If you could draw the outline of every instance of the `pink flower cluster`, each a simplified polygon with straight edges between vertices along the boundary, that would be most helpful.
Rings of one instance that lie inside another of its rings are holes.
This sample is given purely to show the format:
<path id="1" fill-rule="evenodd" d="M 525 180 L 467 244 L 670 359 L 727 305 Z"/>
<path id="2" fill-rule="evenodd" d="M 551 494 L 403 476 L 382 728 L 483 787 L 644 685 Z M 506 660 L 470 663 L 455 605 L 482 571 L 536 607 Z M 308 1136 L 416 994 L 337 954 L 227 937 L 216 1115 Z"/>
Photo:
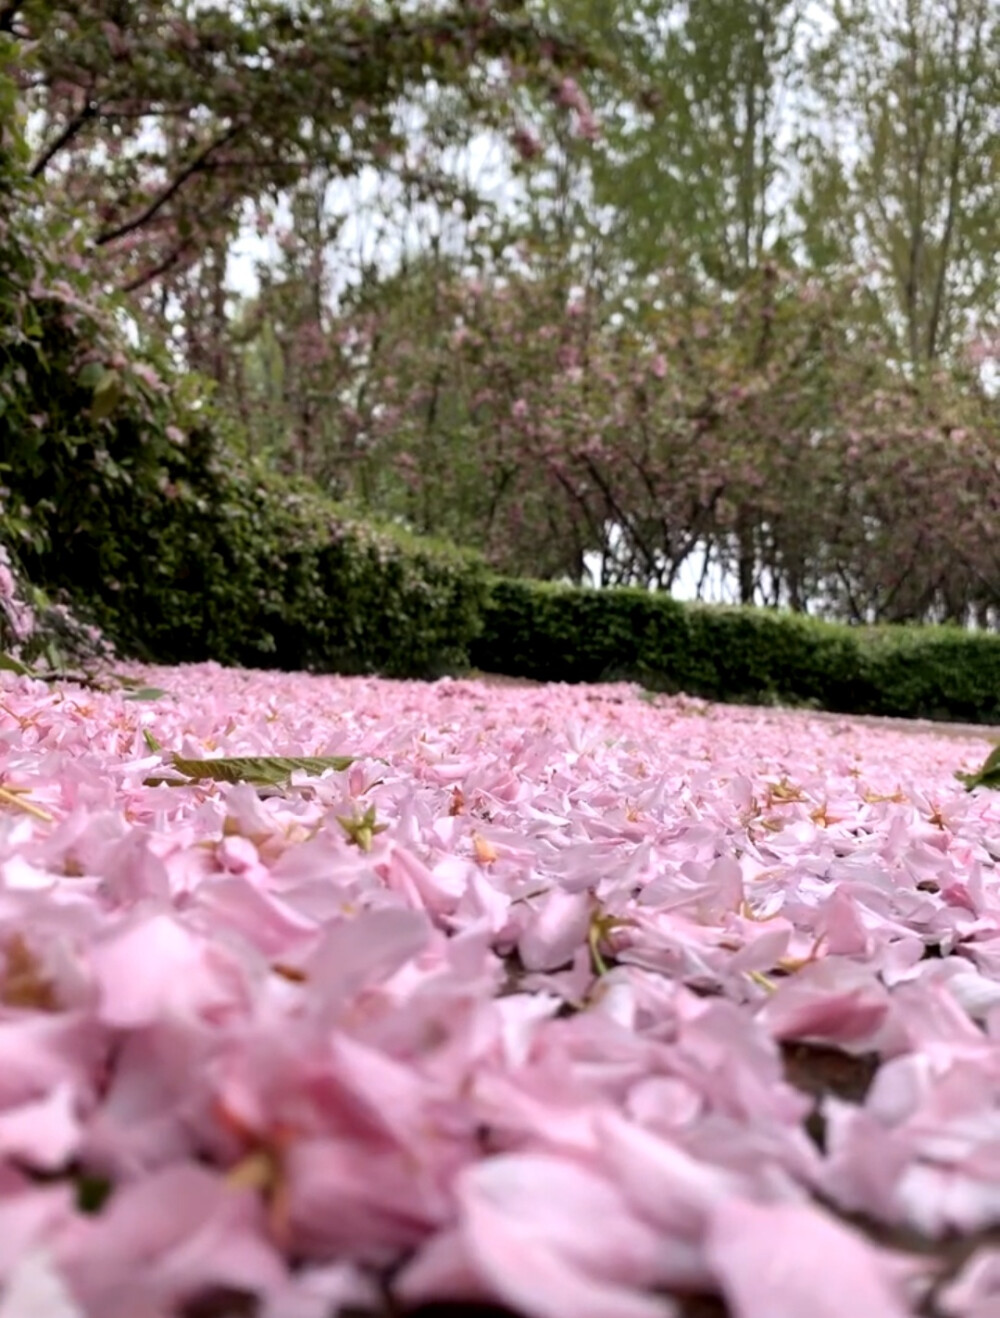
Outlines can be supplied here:
<path id="1" fill-rule="evenodd" d="M 493 1300 L 531 1318 L 670 1318 L 685 1294 L 719 1295 L 734 1318 L 906 1318 L 928 1299 L 951 1318 L 986 1318 L 1000 1307 L 1000 1250 L 984 1247 L 953 1277 L 935 1260 L 934 1241 L 1000 1225 L 1000 795 L 964 791 L 952 774 L 982 763 L 982 739 L 906 734 L 808 714 L 724 708 L 642 694 L 632 686 L 516 688 L 255 674 L 204 666 L 132 674 L 167 692 L 108 693 L 0 676 L 0 1318 L 166 1318 L 212 1292 L 247 1292 L 264 1318 L 328 1318 L 346 1307 L 380 1313 L 386 1285 L 400 1313 L 429 1299 Z M 356 756 L 348 767 L 265 787 L 200 779 L 173 786 L 172 756 Z M 796 1045 L 873 1062 L 868 1092 L 814 1099 L 785 1079 L 782 1051 Z M 891 1251 L 848 1220 L 916 1233 L 925 1253 Z"/>

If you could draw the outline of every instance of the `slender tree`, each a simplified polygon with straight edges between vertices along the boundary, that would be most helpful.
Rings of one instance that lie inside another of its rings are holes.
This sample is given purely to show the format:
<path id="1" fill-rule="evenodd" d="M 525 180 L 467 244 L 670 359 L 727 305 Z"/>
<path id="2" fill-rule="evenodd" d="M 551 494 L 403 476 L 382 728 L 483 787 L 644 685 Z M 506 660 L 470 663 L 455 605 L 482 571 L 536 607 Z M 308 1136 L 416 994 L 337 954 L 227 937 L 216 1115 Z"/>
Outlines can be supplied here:
<path id="1" fill-rule="evenodd" d="M 767 255 L 780 257 L 784 232 L 782 216 L 790 185 L 785 154 L 791 101 L 799 74 L 801 11 L 799 0 L 707 0 L 667 4 L 652 0 L 629 3 L 564 0 L 557 6 L 566 19 L 612 50 L 632 76 L 604 85 L 599 93 L 601 137 L 593 159 L 593 186 L 597 202 L 608 210 L 620 251 L 632 268 L 643 274 L 683 260 L 693 261 L 705 276 L 724 287 L 736 287 Z"/>
<path id="2" fill-rule="evenodd" d="M 995 243 L 1000 206 L 1000 69 L 995 54 L 1000 45 L 1000 9 L 995 0 L 839 0 L 826 12 L 825 34 L 814 50 L 812 72 L 814 120 L 803 144 L 807 183 L 801 207 L 806 251 L 816 265 L 852 266 L 867 272 L 868 304 L 892 357 L 916 373 L 955 356 L 969 339 L 995 331 L 1000 279 Z"/>

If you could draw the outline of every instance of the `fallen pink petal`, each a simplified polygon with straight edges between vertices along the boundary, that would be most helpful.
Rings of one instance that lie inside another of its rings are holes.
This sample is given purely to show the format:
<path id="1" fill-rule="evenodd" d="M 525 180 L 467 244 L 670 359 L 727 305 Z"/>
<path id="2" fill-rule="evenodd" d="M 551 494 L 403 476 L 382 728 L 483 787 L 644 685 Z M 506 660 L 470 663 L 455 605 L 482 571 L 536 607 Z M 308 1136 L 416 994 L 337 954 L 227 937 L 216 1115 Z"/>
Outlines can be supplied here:
<path id="1" fill-rule="evenodd" d="M 875 1318 L 989 1318 L 1000 1301 L 994 1233 L 1000 1228 L 1000 796 L 954 779 L 982 764 L 984 741 L 783 711 L 720 707 L 643 693 L 633 685 L 520 687 L 447 679 L 432 683 L 245 672 L 208 665 L 127 670 L 172 698 L 153 702 L 0 672 L 0 1315 L 4 1318 L 172 1318 L 189 1313 L 252 1313 L 262 1318 L 402 1315 L 438 1301 L 492 1305 L 519 1318 Z M 352 761 L 230 781 L 189 761 L 322 756 Z"/>

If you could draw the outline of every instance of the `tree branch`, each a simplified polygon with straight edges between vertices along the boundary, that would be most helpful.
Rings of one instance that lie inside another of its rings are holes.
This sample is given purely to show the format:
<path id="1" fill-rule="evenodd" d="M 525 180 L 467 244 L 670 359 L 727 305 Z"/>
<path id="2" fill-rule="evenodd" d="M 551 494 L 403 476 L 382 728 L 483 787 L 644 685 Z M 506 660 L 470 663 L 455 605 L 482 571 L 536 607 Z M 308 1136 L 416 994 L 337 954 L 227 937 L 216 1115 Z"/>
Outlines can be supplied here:
<path id="1" fill-rule="evenodd" d="M 121 291 L 125 293 L 132 293 L 136 292 L 164 274 L 176 265 L 183 256 L 188 247 L 188 243 L 180 243 L 167 256 L 154 266 L 148 268 L 121 286 Z"/>
<path id="2" fill-rule="evenodd" d="M 928 360 L 935 361 L 938 355 L 942 316 L 945 301 L 947 268 L 961 203 L 963 152 L 972 91 L 967 82 L 953 128 L 948 166 L 948 193 L 945 223 L 940 245 L 937 275 L 933 296 L 932 311 L 928 326 L 926 347 Z M 952 31 L 952 56 L 954 64 L 958 62 L 959 46 L 958 15 L 956 11 Z M 972 58 L 977 68 L 981 49 L 981 26 L 977 26 Z"/>
<path id="3" fill-rule="evenodd" d="M 197 154 L 157 196 L 153 198 L 141 212 L 117 226 L 102 232 L 94 239 L 94 245 L 100 247 L 111 243 L 144 226 L 173 198 L 194 175 L 205 170 L 212 154 L 236 138 L 242 130 L 242 123 L 237 123 Z"/>
<path id="4" fill-rule="evenodd" d="M 913 30 L 912 17 L 907 34 L 910 44 L 907 69 L 911 85 L 906 99 L 905 122 L 905 147 L 911 172 L 905 181 L 912 184 L 912 192 L 907 204 L 907 218 L 910 228 L 906 259 L 907 263 L 903 291 L 910 359 L 913 370 L 919 370 L 921 363 L 920 339 L 921 333 L 920 315 L 922 295 L 921 280 L 925 250 L 925 178 L 932 137 L 931 131 L 922 132 L 915 102 L 919 80 L 918 69 L 919 35 Z"/>
<path id="5" fill-rule="evenodd" d="M 30 177 L 34 179 L 40 177 L 55 156 L 71 142 L 91 119 L 96 117 L 101 103 L 89 99 L 84 106 L 76 115 L 69 119 L 61 131 L 48 146 L 44 148 L 31 164 L 29 170 Z"/>

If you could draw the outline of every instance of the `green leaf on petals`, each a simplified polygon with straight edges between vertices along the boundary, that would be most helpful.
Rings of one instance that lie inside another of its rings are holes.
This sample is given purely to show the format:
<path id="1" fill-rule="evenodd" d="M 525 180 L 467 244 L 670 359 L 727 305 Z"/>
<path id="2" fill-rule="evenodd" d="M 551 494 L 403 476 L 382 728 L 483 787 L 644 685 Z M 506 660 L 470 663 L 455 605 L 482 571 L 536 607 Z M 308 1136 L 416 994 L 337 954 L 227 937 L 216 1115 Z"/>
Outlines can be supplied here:
<path id="1" fill-rule="evenodd" d="M 277 786 L 288 781 L 293 772 L 299 771 L 311 776 L 319 776 L 327 770 L 342 771 L 349 767 L 357 757 L 347 756 L 302 757 L 284 756 L 249 756 L 196 759 L 173 755 L 172 766 L 189 781 L 210 780 L 232 783 L 245 782 L 257 785 Z M 183 785 L 175 779 L 159 778 L 146 780 L 146 785 L 160 785 L 165 783 Z"/>
<path id="2" fill-rule="evenodd" d="M 10 671 L 20 676 L 26 676 L 33 677 L 35 675 L 30 668 L 19 660 L 5 653 L 0 653 L 0 670 Z"/>
<path id="3" fill-rule="evenodd" d="M 107 369 L 102 372 L 94 386 L 90 412 L 91 417 L 95 422 L 108 418 L 114 411 L 122 395 L 122 383 L 118 371 Z"/>
<path id="4" fill-rule="evenodd" d="M 977 772 L 969 774 L 958 771 L 955 775 L 970 791 L 979 785 L 991 788 L 1000 788 L 1000 745 L 996 745 Z"/>
<path id="5" fill-rule="evenodd" d="M 111 1194 L 114 1188 L 112 1182 L 103 1176 L 87 1173 L 81 1173 L 76 1180 L 76 1200 L 78 1210 L 84 1214 L 91 1215 L 99 1212 Z"/>

